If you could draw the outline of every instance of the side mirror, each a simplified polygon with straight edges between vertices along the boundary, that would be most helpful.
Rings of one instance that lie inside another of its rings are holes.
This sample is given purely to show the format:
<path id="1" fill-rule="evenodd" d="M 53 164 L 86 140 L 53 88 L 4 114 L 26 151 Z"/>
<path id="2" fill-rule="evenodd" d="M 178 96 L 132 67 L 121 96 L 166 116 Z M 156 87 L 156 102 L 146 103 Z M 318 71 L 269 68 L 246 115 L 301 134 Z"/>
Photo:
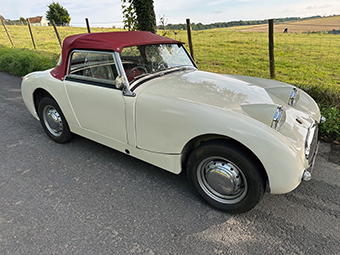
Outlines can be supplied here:
<path id="1" fill-rule="evenodd" d="M 135 93 L 129 90 L 128 85 L 124 77 L 124 76 L 121 75 L 117 77 L 115 81 L 115 85 L 117 89 L 122 90 L 124 96 L 133 97 L 136 95 Z"/>
<path id="2" fill-rule="evenodd" d="M 125 79 L 123 75 L 119 75 L 116 79 L 115 84 L 116 88 L 121 90 L 122 89 L 127 87 L 127 84 Z"/>

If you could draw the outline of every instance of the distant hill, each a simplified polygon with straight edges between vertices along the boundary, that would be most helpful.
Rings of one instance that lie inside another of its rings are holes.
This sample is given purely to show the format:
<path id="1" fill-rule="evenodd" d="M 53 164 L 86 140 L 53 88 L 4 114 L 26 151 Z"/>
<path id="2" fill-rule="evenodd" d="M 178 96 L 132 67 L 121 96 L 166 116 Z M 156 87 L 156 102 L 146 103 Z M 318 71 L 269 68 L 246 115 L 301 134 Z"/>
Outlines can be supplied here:
<path id="1" fill-rule="evenodd" d="M 283 32 L 287 28 L 288 32 L 298 33 L 309 32 L 320 32 L 325 31 L 340 30 L 340 14 L 335 16 L 324 17 L 308 19 L 286 22 L 274 25 L 274 32 Z M 245 28 L 244 29 L 240 27 L 236 30 L 246 32 L 268 32 L 268 24 L 253 26 Z"/>
<path id="2" fill-rule="evenodd" d="M 274 25 L 275 32 L 283 32 L 285 28 L 288 28 L 288 32 L 297 32 L 320 31 L 330 31 L 334 29 L 338 31 L 340 24 L 340 15 L 335 16 L 324 17 L 320 16 L 316 16 L 304 18 L 296 17 L 290 17 L 284 18 L 274 19 L 275 27 Z M 257 20 L 245 21 L 239 20 L 241 21 L 221 22 L 209 24 L 195 23 L 191 23 L 192 30 L 201 30 L 218 28 L 233 27 L 240 31 L 259 32 L 268 32 L 268 20 Z M 166 25 L 166 30 L 186 30 L 186 24 L 170 24 Z M 163 26 L 158 26 L 158 29 L 163 29 Z"/>

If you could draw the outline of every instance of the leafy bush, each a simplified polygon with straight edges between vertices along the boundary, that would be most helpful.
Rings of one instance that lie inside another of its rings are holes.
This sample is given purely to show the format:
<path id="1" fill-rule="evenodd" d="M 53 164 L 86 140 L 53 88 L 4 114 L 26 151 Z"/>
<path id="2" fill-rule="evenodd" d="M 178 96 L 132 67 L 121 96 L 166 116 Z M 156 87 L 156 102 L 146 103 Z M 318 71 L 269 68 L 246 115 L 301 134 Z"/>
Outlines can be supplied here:
<path id="1" fill-rule="evenodd" d="M 314 83 L 306 85 L 306 84 L 301 83 L 297 83 L 293 84 L 295 85 L 307 92 L 310 96 L 312 96 L 315 101 L 322 107 L 335 107 L 339 108 L 340 106 L 339 101 L 340 103 L 340 87 L 337 85 L 332 85 L 326 82 L 314 82 Z"/>
<path id="2" fill-rule="evenodd" d="M 321 138 L 328 141 L 332 141 L 336 140 L 340 141 L 340 109 L 336 107 L 331 107 L 325 108 L 327 107 L 321 107 L 321 112 L 323 116 L 327 119 L 326 122 L 320 125 L 320 130 Z"/>
<path id="3" fill-rule="evenodd" d="M 51 68 L 55 66 L 58 60 L 58 54 L 54 53 L 33 51 L 25 49 L 19 49 L 11 48 L 0 46 L 0 70 L 7 71 L 13 74 L 22 76 L 34 71 L 45 70 Z"/>

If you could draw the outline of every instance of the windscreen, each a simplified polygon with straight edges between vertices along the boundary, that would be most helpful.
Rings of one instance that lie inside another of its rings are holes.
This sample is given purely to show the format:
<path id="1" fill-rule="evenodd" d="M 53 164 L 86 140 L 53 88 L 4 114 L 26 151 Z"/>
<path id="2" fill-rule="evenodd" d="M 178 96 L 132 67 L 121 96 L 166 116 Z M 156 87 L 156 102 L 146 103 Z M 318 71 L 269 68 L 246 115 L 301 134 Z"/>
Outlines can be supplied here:
<path id="1" fill-rule="evenodd" d="M 133 79 L 129 76 L 133 76 L 144 74 L 150 74 L 166 70 L 171 68 L 178 67 L 187 66 L 194 67 L 194 65 L 187 53 L 181 45 L 173 44 L 158 44 L 156 45 L 147 45 L 128 47 L 124 48 L 120 54 L 123 65 L 126 73 L 128 77 L 129 81 Z"/>

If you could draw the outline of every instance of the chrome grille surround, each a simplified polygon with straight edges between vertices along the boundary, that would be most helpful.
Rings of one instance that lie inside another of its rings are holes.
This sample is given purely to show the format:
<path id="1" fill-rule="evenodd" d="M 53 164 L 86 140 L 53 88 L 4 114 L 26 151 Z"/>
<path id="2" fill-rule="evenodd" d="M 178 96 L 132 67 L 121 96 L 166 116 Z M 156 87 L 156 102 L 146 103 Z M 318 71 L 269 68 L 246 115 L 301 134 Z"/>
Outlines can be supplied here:
<path id="1" fill-rule="evenodd" d="M 313 160 L 314 156 L 318 146 L 318 123 L 315 121 L 314 120 L 308 129 L 308 130 L 305 142 L 305 156 L 308 161 L 309 165 Z"/>

